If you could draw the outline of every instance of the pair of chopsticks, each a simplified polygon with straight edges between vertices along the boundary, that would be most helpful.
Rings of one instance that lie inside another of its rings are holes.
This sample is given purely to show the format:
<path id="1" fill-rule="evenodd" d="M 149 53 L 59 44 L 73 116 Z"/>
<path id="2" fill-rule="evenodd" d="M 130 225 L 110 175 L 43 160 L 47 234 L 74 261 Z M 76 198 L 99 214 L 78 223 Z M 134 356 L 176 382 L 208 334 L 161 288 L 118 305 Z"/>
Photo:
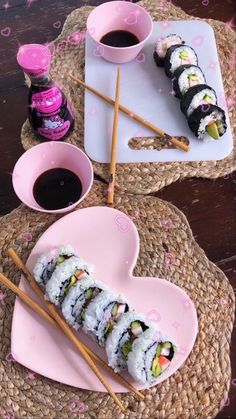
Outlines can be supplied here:
<path id="1" fill-rule="evenodd" d="M 189 151 L 189 145 L 185 144 L 176 138 L 172 136 L 170 136 L 162 130 L 150 122 L 146 120 L 137 114 L 123 106 L 124 105 L 119 104 L 119 110 L 126 114 L 127 115 L 134 120 L 153 131 L 154 133 L 159 135 L 163 137 L 167 136 L 169 141 L 175 146 L 184 151 L 187 152 Z M 72 73 L 69 73 L 70 78 L 84 88 L 88 90 L 105 101 L 106 102 L 114 106 L 115 102 L 115 101 L 109 97 L 93 88 L 74 76 Z"/>
<path id="2" fill-rule="evenodd" d="M 143 400 L 145 396 L 141 393 L 120 375 L 115 373 L 99 356 L 84 344 L 76 337 L 71 329 L 60 315 L 55 306 L 44 299 L 44 294 L 32 275 L 18 256 L 13 249 L 8 249 L 8 254 L 16 265 L 23 273 L 29 284 L 36 294 L 48 309 L 49 313 L 47 312 L 25 293 L 21 290 L 0 272 L 0 281 L 22 299 L 23 301 L 52 325 L 61 329 L 76 347 L 84 359 L 104 386 L 115 402 L 123 412 L 125 408 L 99 370 L 96 366 L 93 360 L 99 363 L 107 371 L 111 374 L 111 376 Z"/>
<path id="3" fill-rule="evenodd" d="M 117 142 L 118 120 L 118 114 L 119 110 L 126 114 L 134 120 L 140 123 L 162 137 L 168 137 L 172 144 L 186 152 L 189 151 L 189 146 L 185 144 L 176 138 L 168 135 L 162 130 L 153 124 L 147 121 L 138 115 L 134 113 L 119 103 L 120 87 L 120 71 L 119 66 L 117 72 L 116 89 L 115 100 L 113 100 L 109 97 L 98 91 L 77 78 L 71 73 L 69 73 L 70 78 L 81 86 L 93 93 L 97 96 L 101 98 L 106 102 L 114 106 L 114 118 L 113 122 L 112 145 L 111 152 L 110 169 L 108 191 L 107 204 L 113 204 L 114 198 L 115 172 L 116 168 L 116 154 Z"/>

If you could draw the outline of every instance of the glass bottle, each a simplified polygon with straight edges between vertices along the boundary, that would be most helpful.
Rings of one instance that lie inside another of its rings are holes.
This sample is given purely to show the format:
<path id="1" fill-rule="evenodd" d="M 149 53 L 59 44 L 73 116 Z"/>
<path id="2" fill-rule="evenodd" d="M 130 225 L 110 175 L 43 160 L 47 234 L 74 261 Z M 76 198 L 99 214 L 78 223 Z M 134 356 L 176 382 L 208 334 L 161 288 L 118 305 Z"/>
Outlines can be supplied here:
<path id="1" fill-rule="evenodd" d="M 66 97 L 60 88 L 51 79 L 49 75 L 51 60 L 51 53 L 48 47 L 38 44 L 27 44 L 20 47 L 17 56 L 18 63 L 31 80 L 31 85 L 29 90 L 28 103 L 28 115 L 30 123 L 34 130 L 37 137 L 41 140 L 64 140 L 65 138 L 73 128 L 74 124 L 74 118 L 72 110 Z"/>

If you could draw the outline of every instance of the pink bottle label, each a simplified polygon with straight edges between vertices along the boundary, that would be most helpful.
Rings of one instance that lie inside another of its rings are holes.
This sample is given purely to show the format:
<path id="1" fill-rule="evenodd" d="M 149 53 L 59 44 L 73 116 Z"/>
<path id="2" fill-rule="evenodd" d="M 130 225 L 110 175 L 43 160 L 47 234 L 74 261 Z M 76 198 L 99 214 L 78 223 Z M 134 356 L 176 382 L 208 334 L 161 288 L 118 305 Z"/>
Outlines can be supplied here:
<path id="1" fill-rule="evenodd" d="M 35 93 L 32 96 L 32 107 L 39 111 L 40 112 L 45 113 L 49 113 L 54 112 L 61 106 L 62 102 L 62 95 L 60 90 L 56 87 L 53 87 L 49 89 L 41 92 Z"/>
<path id="2" fill-rule="evenodd" d="M 60 116 L 56 115 L 57 116 L 52 116 L 48 118 L 43 118 L 43 126 L 37 129 L 37 130 L 42 136 L 51 140 L 58 140 L 64 136 L 68 131 L 70 127 L 70 121 L 64 121 Z"/>

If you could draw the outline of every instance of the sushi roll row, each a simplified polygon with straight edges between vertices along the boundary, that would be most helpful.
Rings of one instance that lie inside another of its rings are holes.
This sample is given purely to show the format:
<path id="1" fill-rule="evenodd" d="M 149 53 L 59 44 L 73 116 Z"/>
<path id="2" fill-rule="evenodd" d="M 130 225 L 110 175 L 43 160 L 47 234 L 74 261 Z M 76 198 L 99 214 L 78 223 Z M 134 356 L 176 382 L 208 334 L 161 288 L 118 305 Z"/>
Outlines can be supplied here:
<path id="1" fill-rule="evenodd" d="M 76 330 L 81 329 L 100 345 L 105 347 L 109 365 L 116 371 L 128 370 L 132 377 L 146 385 L 152 385 L 171 363 L 176 349 L 174 342 L 156 329 L 152 323 L 146 321 L 145 317 L 132 310 L 124 297 L 113 292 L 102 282 L 95 278 L 92 266 L 77 255 L 74 249 L 68 245 L 42 255 L 38 259 L 34 269 L 34 275 L 36 280 L 44 290 L 45 298 L 60 308 L 66 322 Z"/>
<path id="2" fill-rule="evenodd" d="M 172 85 L 175 96 L 181 100 L 180 106 L 181 110 L 187 119 L 189 127 L 196 137 L 202 140 L 217 140 L 225 133 L 227 128 L 225 116 L 225 112 L 217 104 L 217 97 L 214 89 L 207 85 L 205 76 L 198 64 L 198 58 L 194 49 L 187 45 L 185 43 L 179 35 L 171 34 L 163 38 L 159 38 L 155 44 L 154 57 L 157 66 L 165 66 L 166 75 L 172 79 Z"/>

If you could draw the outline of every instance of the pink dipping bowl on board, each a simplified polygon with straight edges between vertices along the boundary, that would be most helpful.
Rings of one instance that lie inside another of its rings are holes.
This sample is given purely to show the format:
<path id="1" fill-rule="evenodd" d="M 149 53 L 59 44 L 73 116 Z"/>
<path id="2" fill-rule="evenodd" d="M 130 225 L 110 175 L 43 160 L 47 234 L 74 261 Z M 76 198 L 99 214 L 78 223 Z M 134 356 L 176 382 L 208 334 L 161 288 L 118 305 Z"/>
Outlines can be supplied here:
<path id="1" fill-rule="evenodd" d="M 84 152 L 74 145 L 57 141 L 59 142 L 46 142 L 35 146 L 25 152 L 17 161 L 13 170 L 12 179 L 13 187 L 18 198 L 27 206 L 37 211 L 49 213 L 62 213 L 71 211 L 73 209 L 86 197 L 90 190 L 93 182 L 93 169 L 90 161 Z M 79 177 L 82 185 L 82 193 L 79 199 L 76 201 L 63 208 L 50 210 L 44 208 L 39 205 L 34 198 L 33 189 L 36 179 L 43 173 L 50 169 L 54 169 L 55 168 L 62 168 L 70 170 Z"/>
<path id="2" fill-rule="evenodd" d="M 132 60 L 137 56 L 152 33 L 153 27 L 153 22 L 151 17 L 147 11 L 137 4 L 126 1 L 112 1 L 110 2 L 104 3 L 94 9 L 90 14 L 87 20 L 87 31 L 97 45 L 101 52 L 101 56 L 108 61 L 119 64 L 128 62 Z M 103 36 L 108 33 L 117 30 L 127 31 L 134 34 L 138 38 L 140 42 L 132 46 L 126 47 L 115 47 L 106 45 L 100 41 Z"/>

